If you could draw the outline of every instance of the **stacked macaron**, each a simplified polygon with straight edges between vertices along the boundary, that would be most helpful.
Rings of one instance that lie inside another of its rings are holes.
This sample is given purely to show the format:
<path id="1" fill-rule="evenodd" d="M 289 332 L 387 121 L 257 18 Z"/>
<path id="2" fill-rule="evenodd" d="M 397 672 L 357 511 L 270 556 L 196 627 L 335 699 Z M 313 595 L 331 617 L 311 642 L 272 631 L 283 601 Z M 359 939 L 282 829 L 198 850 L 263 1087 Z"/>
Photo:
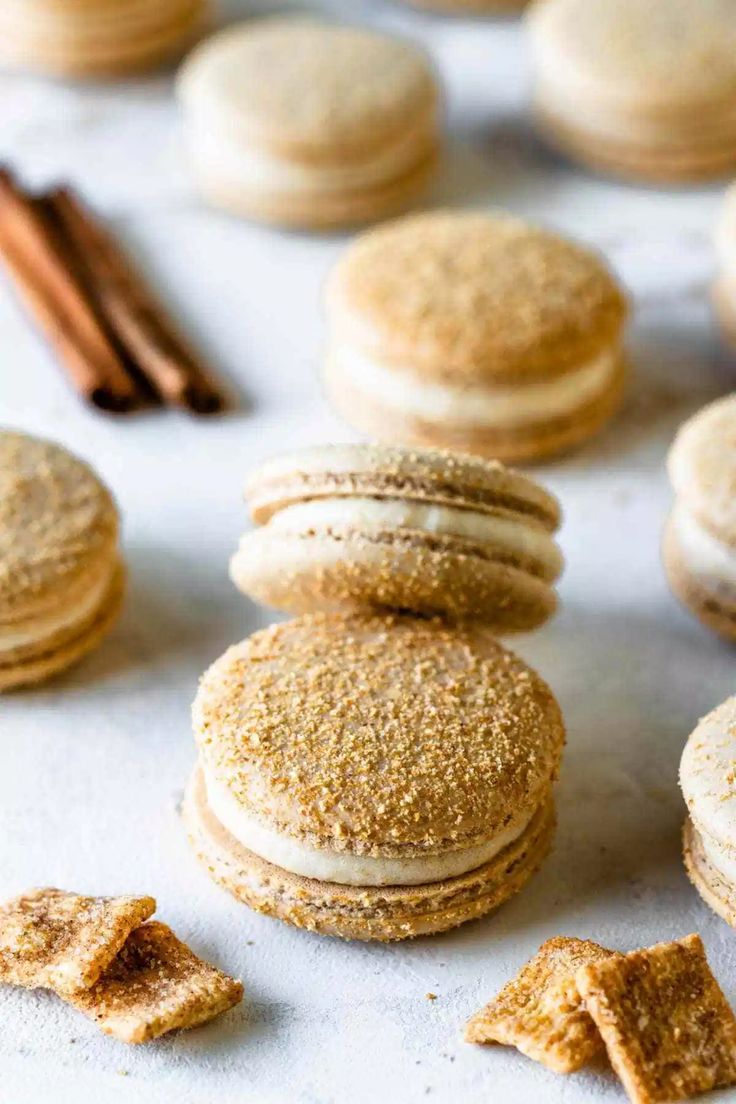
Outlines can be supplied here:
<path id="1" fill-rule="evenodd" d="M 733 766 L 736 759 L 736 698 L 732 697 L 701 720 L 689 738 L 683 753 L 680 769 L 680 783 L 689 813 L 684 830 L 684 859 L 687 872 L 696 888 L 707 904 L 730 924 L 736 928 L 736 791 Z"/>
<path id="2" fill-rule="evenodd" d="M 64 669 L 95 647 L 116 620 L 122 601 L 124 571 L 118 545 L 119 516 L 110 493 L 87 465 L 56 444 L 8 430 L 0 432 L 0 691 L 38 682 Z"/>
<path id="3" fill-rule="evenodd" d="M 325 375 L 327 393 L 348 422 L 380 439 L 447 448 L 508 460 L 534 460 L 574 446 L 595 434 L 613 414 L 620 400 L 625 372 L 623 333 L 627 315 L 626 297 L 600 257 L 590 250 L 507 215 L 435 211 L 400 219 L 363 234 L 349 247 L 328 282 L 327 305 L 330 340 Z"/>
<path id="4" fill-rule="evenodd" d="M 480 628 L 462 628 L 406 616 L 312 614 L 262 631 L 226 652 L 203 677 L 193 710 L 200 759 L 186 797 L 184 814 L 192 846 L 212 877 L 252 908 L 313 931 L 355 939 L 396 940 L 444 930 L 491 911 L 525 883 L 549 850 L 554 824 L 552 790 L 565 736 L 558 706 L 543 681 Z"/>
<path id="5" fill-rule="evenodd" d="M 415 44 L 359 28 L 295 19 L 266 19 L 227 29 L 200 46 L 187 61 L 178 80 L 194 167 L 203 196 L 215 205 L 253 218 L 289 226 L 315 228 L 335 227 L 380 218 L 409 204 L 420 193 L 437 158 L 440 94 L 428 57 Z"/>
<path id="6" fill-rule="evenodd" d="M 669 454 L 668 468 L 676 499 L 666 530 L 664 542 L 664 563 L 672 589 L 688 609 L 707 626 L 729 639 L 736 640 L 736 395 L 730 395 L 709 405 L 692 417 L 678 432 Z"/>
<path id="7" fill-rule="evenodd" d="M 727 190 L 716 234 L 716 243 L 719 271 L 713 287 L 713 299 L 717 315 L 724 333 L 730 343 L 736 346 L 736 183 Z"/>
<path id="8" fill-rule="evenodd" d="M 5 0 L 0 7 L 0 64 L 29 68 L 54 75 L 77 77 L 108 77 L 159 64 L 180 54 L 203 28 L 209 0 L 94 0 Z"/>
<path id="9" fill-rule="evenodd" d="M 308 449 L 274 458 L 251 475 L 245 493 L 256 528 L 245 534 L 230 567 L 235 584 L 256 601 L 294 613 L 316 610 L 404 609 L 423 615 L 478 620 L 500 632 L 530 629 L 542 624 L 557 608 L 554 584 L 562 569 L 562 557 L 553 537 L 561 519 L 557 500 L 533 481 L 496 463 L 458 454 L 365 445 L 333 445 Z"/>
<path id="10" fill-rule="evenodd" d="M 593 167 L 627 177 L 677 182 L 719 176 L 736 166 L 736 20 L 731 0 L 537 0 L 529 15 L 536 71 L 536 107 L 544 128 L 561 148 Z"/>

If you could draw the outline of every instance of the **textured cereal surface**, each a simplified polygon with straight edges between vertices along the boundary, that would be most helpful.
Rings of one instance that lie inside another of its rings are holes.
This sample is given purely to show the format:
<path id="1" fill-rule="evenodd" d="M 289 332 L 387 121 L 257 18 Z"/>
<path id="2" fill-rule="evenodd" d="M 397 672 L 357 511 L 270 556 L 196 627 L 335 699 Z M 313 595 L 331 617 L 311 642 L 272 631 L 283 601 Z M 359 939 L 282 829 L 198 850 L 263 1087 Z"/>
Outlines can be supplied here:
<path id="1" fill-rule="evenodd" d="M 0 982 L 29 988 L 44 987 L 63 994 L 92 986 L 118 953 L 132 931 L 151 916 L 155 909 L 155 901 L 149 897 L 89 897 L 50 888 L 32 890 L 0 906 Z"/>
<path id="2" fill-rule="evenodd" d="M 333 334 L 414 373 L 446 382 L 480 383 L 560 375 L 618 344 L 627 313 L 626 298 L 601 258 L 586 248 L 505 214 L 479 214 L 442 210 L 408 216 L 362 234 L 348 249 L 333 272 L 328 285 L 328 308 Z"/>
<path id="3" fill-rule="evenodd" d="M 535 44 L 540 54 L 566 74 L 566 80 L 575 75 L 590 97 L 654 112 L 661 108 L 691 110 L 713 101 L 726 101 L 736 90 L 736 24 L 732 0 L 636 0 L 542 0 L 531 8 L 530 17 Z"/>
<path id="4" fill-rule="evenodd" d="M 195 1027 L 212 1019 L 242 1001 L 243 985 L 200 959 L 164 924 L 152 921 L 137 928 L 129 937 L 121 951 L 98 982 L 90 989 L 69 996 L 69 1003 L 92 1019 L 104 1033 L 130 1044 L 145 1043 L 173 1030 Z"/>
<path id="5" fill-rule="evenodd" d="M 677 433 L 668 457 L 668 468 L 674 491 L 705 526 L 721 539 L 736 546 L 736 395 L 729 395 L 706 406 L 686 422 Z"/>
<path id="6" fill-rule="evenodd" d="M 220 119 L 233 118 L 244 135 L 299 159 L 344 159 L 347 155 L 371 152 L 401 135 L 405 129 L 436 110 L 439 94 L 433 71 L 423 50 L 408 41 L 355 27 L 330 25 L 307 19 L 276 18 L 244 23 L 213 36 L 191 54 L 180 75 L 179 88 L 185 103 L 220 111 Z"/>
<path id="7" fill-rule="evenodd" d="M 269 863 L 240 845 L 219 823 L 208 808 L 201 769 L 196 768 L 184 800 L 183 815 L 192 848 L 211 878 L 242 902 L 258 912 L 320 934 L 355 940 L 389 942 L 445 931 L 491 912 L 520 890 L 539 867 L 551 848 L 555 825 L 554 808 L 549 798 L 520 837 L 482 867 L 454 878 L 418 886 L 356 887 L 304 878 Z"/>
<path id="8" fill-rule="evenodd" d="M 539 802 L 556 774 L 565 735 L 558 705 L 544 681 L 482 629 L 398 616 L 313 615 L 270 627 L 229 649 L 203 676 L 193 710 L 195 734 L 206 766 L 244 806 L 284 832 L 335 848 L 374 854 L 438 853 L 478 843 Z"/>
<path id="9" fill-rule="evenodd" d="M 83 592 L 90 578 L 95 579 L 114 554 L 118 533 L 117 511 L 109 492 L 88 465 L 57 444 L 3 429 L 0 433 L 0 622 L 33 615 Z"/>
<path id="10" fill-rule="evenodd" d="M 648 1104 L 685 1099 L 714 1088 L 736 1084 L 736 1019 L 709 967 L 700 937 L 694 934 L 678 940 L 582 966 L 576 976 L 578 987 L 605 1043 L 608 1055 L 633 1104 Z"/>
<path id="11" fill-rule="evenodd" d="M 565 937 L 556 937 L 545 941 L 537 953 L 488 1005 L 471 1018 L 466 1027 L 465 1039 L 473 1043 L 499 1043 L 514 1046 L 529 1057 L 560 1073 L 571 1073 L 581 1068 L 603 1049 L 601 1037 L 585 1007 L 575 982 L 576 971 L 583 965 L 610 957 L 613 953 L 591 941 Z"/>

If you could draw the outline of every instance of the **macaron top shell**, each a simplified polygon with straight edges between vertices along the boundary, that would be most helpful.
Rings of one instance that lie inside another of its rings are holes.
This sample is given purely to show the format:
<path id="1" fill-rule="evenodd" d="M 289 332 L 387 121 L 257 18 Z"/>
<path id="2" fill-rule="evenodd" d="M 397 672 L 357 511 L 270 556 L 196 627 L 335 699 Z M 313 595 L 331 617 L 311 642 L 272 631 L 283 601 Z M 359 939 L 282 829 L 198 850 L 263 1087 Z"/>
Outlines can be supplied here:
<path id="1" fill-rule="evenodd" d="M 10 430 L 1 430 L 0 435 L 0 620 L 11 621 L 42 613 L 49 608 L 73 598 L 75 588 L 83 588 L 109 567 L 118 539 L 118 514 L 111 495 L 88 465 L 57 444 Z"/>
<path id="2" fill-rule="evenodd" d="M 438 100 L 437 84 L 429 60 L 420 48 L 405 40 L 354 27 L 328 24 L 314 20 L 275 18 L 241 24 L 214 35 L 195 50 L 184 65 L 179 78 L 179 91 L 186 105 L 209 109 L 267 147 L 308 160 L 341 160 L 353 153 L 366 155 L 404 135 L 406 128 L 434 114 Z"/>
<path id="3" fill-rule="evenodd" d="M 668 469 L 675 493 L 700 522 L 725 543 L 736 545 L 736 394 L 713 402 L 698 412 L 681 427 L 671 448 L 668 459 Z"/>
<path id="4" fill-rule="evenodd" d="M 336 341 L 343 339 L 388 362 L 397 371 L 420 372 L 423 377 L 449 383 L 490 383 L 556 376 L 582 366 L 617 343 L 627 312 L 625 297 L 601 258 L 587 249 L 503 213 L 489 215 L 436 210 L 392 221 L 357 238 L 336 267 L 328 283 L 327 300 Z"/>
<path id="5" fill-rule="evenodd" d="M 701 720 L 689 738 L 684 750 L 680 767 L 680 782 L 684 797 L 696 826 L 721 845 L 736 852 L 736 697 L 731 697 Z"/>
<path id="6" fill-rule="evenodd" d="M 556 498 L 531 479 L 498 463 L 447 451 L 358 444 L 334 444 L 287 453 L 266 462 L 251 475 L 246 486 L 246 496 L 253 519 L 258 524 L 265 524 L 278 511 L 294 503 L 326 497 L 334 498 L 364 495 L 379 498 L 393 498 L 493 512 L 518 512 L 552 533 L 560 525 L 560 508 Z"/>
<path id="7" fill-rule="evenodd" d="M 593 89 L 596 95 L 651 110 L 711 104 L 736 94 L 736 7 L 733 0 L 581 0 L 541 0 L 531 8 L 529 17 L 536 38 L 565 67 L 565 79 Z"/>
<path id="8" fill-rule="evenodd" d="M 472 846 L 539 806 L 557 770 L 565 735 L 557 702 L 542 680 L 484 631 L 406 617 L 313 614 L 267 628 L 228 650 L 204 675 L 193 709 L 194 726 L 205 770 L 228 789 L 247 811 L 264 819 L 271 827 L 318 847 L 382 856 L 440 853 Z"/>

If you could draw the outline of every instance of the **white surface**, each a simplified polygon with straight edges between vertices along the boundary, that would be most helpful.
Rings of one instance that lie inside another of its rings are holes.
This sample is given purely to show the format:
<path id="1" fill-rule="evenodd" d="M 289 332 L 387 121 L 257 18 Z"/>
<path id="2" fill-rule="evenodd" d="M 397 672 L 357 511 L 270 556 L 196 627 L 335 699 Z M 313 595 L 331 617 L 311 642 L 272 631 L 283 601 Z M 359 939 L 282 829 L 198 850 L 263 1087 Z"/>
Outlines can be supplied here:
<path id="1" fill-rule="evenodd" d="M 208 1027 L 136 1050 L 106 1039 L 90 1023 L 47 994 L 0 991 L 0 1101 L 44 1104 L 83 1100 L 206 1103 L 297 1101 L 306 1104 L 436 1101 L 621 1101 L 624 1094 L 608 1072 L 558 1077 L 505 1048 L 473 1048 L 461 1042 L 461 1025 L 551 934 L 574 934 L 626 949 L 699 930 L 729 998 L 736 1001 L 736 935 L 699 902 L 679 862 L 679 831 L 684 809 L 675 781 L 680 751 L 697 718 L 734 691 L 735 654 L 684 614 L 669 595 L 659 563 L 659 535 L 670 499 L 662 459 L 676 424 L 703 402 L 734 386 L 735 366 L 719 345 L 706 304 L 713 259 L 709 238 L 720 190 L 667 193 L 614 186 L 575 172 L 536 147 L 525 119 L 525 56 L 516 24 L 452 22 L 374 3 L 355 4 L 356 12 L 424 37 L 449 83 L 455 140 L 434 195 L 438 203 L 498 204 L 571 231 L 603 246 L 638 300 L 632 343 L 635 373 L 624 413 L 611 430 L 576 455 L 537 471 L 565 504 L 563 610 L 552 625 L 514 645 L 552 683 L 569 723 L 569 741 L 559 793 L 560 827 L 555 853 L 525 891 L 493 917 L 441 937 L 393 947 L 342 945 L 257 917 L 212 884 L 188 851 L 176 806 L 193 759 L 188 712 L 199 672 L 227 645 L 270 619 L 233 592 L 226 564 L 245 522 L 240 489 L 251 463 L 295 444 L 349 436 L 326 412 L 315 378 L 323 334 L 318 305 L 320 283 L 345 239 L 282 235 L 203 211 L 191 192 L 181 159 L 168 79 L 85 90 L 5 75 L 0 80 L 0 150 L 37 184 L 68 175 L 105 211 L 225 376 L 250 399 L 250 408 L 222 420 L 194 421 L 172 412 L 118 420 L 82 410 L 4 287 L 0 289 L 0 422 L 52 435 L 92 459 L 120 497 L 133 585 L 121 625 L 101 650 L 59 682 L 0 700 L 0 896 L 46 883 L 93 892 L 154 893 L 161 917 L 203 954 L 245 981 L 247 997 L 240 1009 Z"/>

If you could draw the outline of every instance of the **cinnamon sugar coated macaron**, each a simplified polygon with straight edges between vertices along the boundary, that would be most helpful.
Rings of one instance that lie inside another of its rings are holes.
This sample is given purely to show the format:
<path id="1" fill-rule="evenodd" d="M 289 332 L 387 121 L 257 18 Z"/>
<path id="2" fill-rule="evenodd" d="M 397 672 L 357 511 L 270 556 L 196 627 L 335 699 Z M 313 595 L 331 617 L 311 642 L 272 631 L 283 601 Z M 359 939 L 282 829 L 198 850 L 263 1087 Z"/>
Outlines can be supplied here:
<path id="1" fill-rule="evenodd" d="M 664 564 L 670 584 L 676 596 L 703 624 L 730 640 L 736 640 L 736 395 L 731 395 L 706 406 L 681 427 L 669 453 L 668 468 L 675 496 L 675 502 L 666 527 L 663 548 Z"/>
<path id="2" fill-rule="evenodd" d="M 214 205 L 258 220 L 289 226 L 316 229 L 343 226 L 380 218 L 407 207 L 422 191 L 435 164 L 439 145 L 440 91 L 429 58 L 413 43 L 365 29 L 296 18 L 274 18 L 248 22 L 222 31 L 197 48 L 183 67 L 178 84 L 195 174 L 203 196 Z"/>
<path id="3" fill-rule="evenodd" d="M 627 178 L 667 182 L 683 182 L 721 176 L 736 167 L 736 8 L 731 0 L 536 0 L 529 13 L 536 82 L 536 108 L 543 129 L 562 150 L 591 167 Z"/>
<path id="4" fill-rule="evenodd" d="M 325 374 L 328 396 L 350 424 L 385 441 L 447 448 L 508 460 L 533 460 L 570 448 L 597 433 L 619 404 L 625 372 L 622 342 L 628 307 L 623 292 L 601 258 L 589 249 L 503 213 L 481 214 L 441 210 L 398 219 L 362 235 L 347 250 L 328 280 L 326 302 L 330 335 Z"/>
<path id="5" fill-rule="evenodd" d="M 684 860 L 689 877 L 706 903 L 732 926 L 736 927 L 736 792 L 733 767 L 736 756 L 736 697 L 731 697 L 701 720 L 687 741 L 680 764 L 680 783 L 688 810 L 684 831 Z"/>
<path id="6" fill-rule="evenodd" d="M 36 683 L 64 669 L 94 648 L 115 622 L 121 607 L 125 574 L 118 544 L 119 516 L 110 493 L 88 465 L 57 444 L 7 429 L 0 431 L 0 690 Z"/>
<path id="7" fill-rule="evenodd" d="M 185 802 L 185 819 L 192 845 L 212 877 L 253 909 L 320 933 L 365 940 L 395 940 L 444 930 L 489 912 L 524 885 L 549 850 L 554 824 L 552 791 L 565 737 L 559 707 L 544 681 L 483 630 L 402 616 L 313 614 L 265 629 L 230 649 L 204 674 L 192 712 L 200 756 Z"/>
<path id="8" fill-rule="evenodd" d="M 3 0 L 0 10 L 0 66 L 26 68 L 61 77 L 111 77 L 155 66 L 180 55 L 204 28 L 209 10 L 209 0 L 92 0 Z"/>
<path id="9" fill-rule="evenodd" d="M 245 494 L 257 527 L 244 535 L 230 565 L 234 583 L 255 601 L 294 613 L 383 607 L 481 621 L 501 632 L 530 629 L 544 622 L 556 609 L 555 583 L 564 562 L 553 537 L 561 519 L 557 500 L 530 479 L 493 461 L 434 450 L 413 450 L 389 446 L 344 444 L 313 447 L 274 458 L 250 475 Z"/>

